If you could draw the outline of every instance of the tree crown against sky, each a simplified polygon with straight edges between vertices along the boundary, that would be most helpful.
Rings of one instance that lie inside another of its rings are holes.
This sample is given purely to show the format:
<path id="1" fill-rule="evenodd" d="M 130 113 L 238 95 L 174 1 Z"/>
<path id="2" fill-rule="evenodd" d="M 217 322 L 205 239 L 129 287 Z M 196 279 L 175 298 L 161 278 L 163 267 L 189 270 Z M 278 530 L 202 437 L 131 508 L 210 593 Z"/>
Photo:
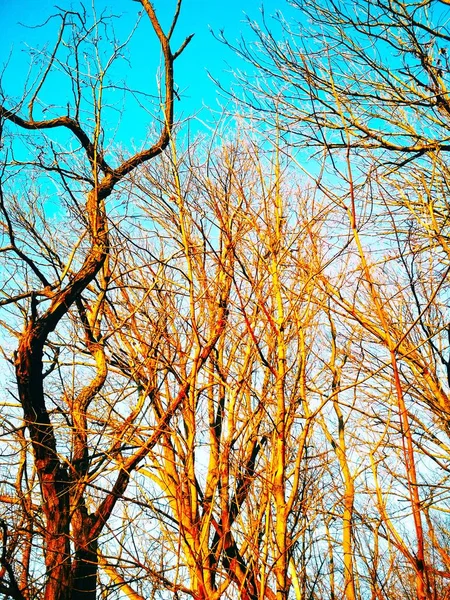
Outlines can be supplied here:
<path id="1" fill-rule="evenodd" d="M 191 118 L 190 128 L 195 130 L 202 127 L 193 116 L 197 115 L 200 120 L 210 121 L 208 114 L 211 109 L 218 115 L 229 98 L 219 93 L 213 79 L 219 79 L 227 89 L 232 85 L 235 62 L 234 55 L 214 38 L 222 32 L 234 41 L 250 29 L 246 26 L 249 20 L 258 18 L 261 8 L 258 3 L 230 1 L 225 12 L 219 3 L 200 0 L 184 0 L 182 14 L 176 34 L 180 40 L 195 32 L 190 48 L 190 54 L 180 57 L 177 75 L 178 115 L 181 120 Z M 29 49 L 51 45 L 58 26 L 56 20 L 50 21 L 46 27 L 35 29 L 36 25 L 44 23 L 49 15 L 55 14 L 54 3 L 48 0 L 38 6 L 34 3 L 26 2 L 20 6 L 4 2 L 0 7 L 0 15 L 4 24 L 5 34 L 1 50 L 1 64 L 10 64 L 3 75 L 4 85 L 8 84 L 8 94 L 19 98 L 22 93 L 30 63 Z M 142 89 L 142 83 L 154 96 L 156 80 L 151 68 L 159 65 L 159 48 L 153 43 L 145 24 L 136 29 L 136 19 L 142 11 L 139 4 L 131 0 L 126 4 L 99 2 L 95 4 L 96 15 L 115 15 L 109 26 L 122 41 L 135 30 L 134 39 L 125 55 L 134 59 L 123 62 L 117 70 L 118 78 L 132 88 Z M 168 2 L 158 7 L 162 22 L 167 23 L 170 19 L 175 2 Z M 133 118 L 125 114 L 124 132 L 131 131 L 134 139 Z M 271 1 L 265 4 L 266 10 L 275 12 L 277 4 Z M 146 43 L 150 44 L 148 52 L 143 53 L 138 50 Z M 72 8 L 70 3 L 58 3 L 63 10 Z M 137 104 L 129 100 L 133 112 L 139 108 Z M 92 8 L 87 5 L 83 8 L 89 16 L 92 12 Z M 142 77 L 145 72 L 149 74 L 148 80 L 144 82 Z M 119 94 L 114 103 L 123 101 Z"/>
<path id="2" fill-rule="evenodd" d="M 220 30 L 233 16 L 218 10 L 217 37 L 237 51 L 236 73 L 243 85 L 236 115 L 195 139 L 187 122 L 190 72 L 203 65 L 208 46 L 191 37 L 201 5 L 185 0 L 171 5 L 142 1 L 106 11 L 72 7 L 29 34 L 32 70 L 28 80 L 12 58 L 1 83 L 2 168 L 0 172 L 1 279 L 1 338 L 6 375 L 2 396 L 2 439 L 0 501 L 0 593 L 14 599 L 70 600 L 168 598 L 268 600 L 442 599 L 450 595 L 449 488 L 449 274 L 448 213 L 446 6 L 434 1 L 289 2 L 280 15 L 267 6 L 239 41 Z M 236 94 L 222 79 L 223 93 Z M 40 38 L 48 31 L 52 37 L 46 46 Z"/>

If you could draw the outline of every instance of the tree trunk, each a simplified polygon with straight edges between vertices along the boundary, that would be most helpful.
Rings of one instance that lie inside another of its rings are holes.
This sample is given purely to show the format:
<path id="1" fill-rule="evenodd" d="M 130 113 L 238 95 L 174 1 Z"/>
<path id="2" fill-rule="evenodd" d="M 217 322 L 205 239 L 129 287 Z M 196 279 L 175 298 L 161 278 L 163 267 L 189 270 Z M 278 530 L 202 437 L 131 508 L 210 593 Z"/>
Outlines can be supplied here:
<path id="1" fill-rule="evenodd" d="M 23 333 L 16 356 L 15 364 L 19 395 L 24 412 L 24 417 L 29 430 L 35 457 L 35 464 L 40 483 L 43 500 L 43 510 L 46 522 L 45 539 L 45 561 L 48 580 L 44 596 L 44 600 L 69 600 L 68 593 L 70 578 L 69 509 L 69 490 L 68 473 L 59 461 L 54 433 L 44 401 L 43 380 L 43 343 L 40 338 L 41 333 L 38 325 L 31 321 Z"/>
<path id="2" fill-rule="evenodd" d="M 98 544 L 96 539 L 87 545 L 87 547 L 76 549 L 74 557 L 72 571 L 72 585 L 71 600 L 96 600 L 97 579 L 98 567 Z"/>

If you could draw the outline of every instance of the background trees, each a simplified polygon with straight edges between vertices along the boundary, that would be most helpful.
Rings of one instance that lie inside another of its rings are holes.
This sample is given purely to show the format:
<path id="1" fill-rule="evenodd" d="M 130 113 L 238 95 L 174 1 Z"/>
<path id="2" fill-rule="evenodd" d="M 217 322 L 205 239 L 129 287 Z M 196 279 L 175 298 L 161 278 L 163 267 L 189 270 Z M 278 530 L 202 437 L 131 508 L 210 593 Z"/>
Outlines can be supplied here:
<path id="1" fill-rule="evenodd" d="M 433 2 L 364 1 L 345 4 L 309 1 L 291 3 L 300 10 L 296 25 L 277 18 L 283 37 L 275 35 L 267 22 L 252 26 L 260 45 L 252 47 L 243 43 L 235 50 L 258 69 L 252 86 L 246 85 L 246 103 L 261 110 L 265 120 L 290 133 L 293 145 L 318 148 L 341 188 L 337 194 L 321 177 L 316 181 L 326 196 L 333 200 L 348 220 L 349 249 L 353 249 L 357 290 L 326 282 L 327 291 L 336 307 L 365 330 L 366 342 L 372 338 L 388 353 L 385 360 L 392 377 L 400 423 L 407 483 L 417 545 L 410 555 L 389 522 L 380 491 L 378 507 L 402 553 L 416 571 L 418 598 L 432 595 L 432 567 L 427 565 L 423 507 L 426 495 L 418 477 L 419 456 L 413 447 L 431 426 L 417 423 L 417 405 L 431 409 L 433 429 L 437 426 L 445 440 L 448 433 L 448 382 L 445 372 L 448 361 L 447 319 L 444 306 L 447 296 L 446 209 L 442 210 L 447 179 L 448 71 L 447 55 L 448 33 L 448 14 L 441 4 Z M 421 389 L 418 397 L 411 389 Z M 373 241 L 374 227 L 378 238 Z"/>
<path id="2" fill-rule="evenodd" d="M 241 598 L 245 600 L 443 598 L 448 594 L 450 554 L 448 539 L 449 380 L 446 119 L 446 24 L 443 8 L 432 3 L 362 2 L 350 8 L 329 3 L 293 2 L 301 12 L 298 27 L 279 18 L 285 41 L 262 22 L 258 46 L 244 45 L 237 50 L 257 68 L 247 80 L 246 100 L 264 115 L 263 128 L 254 120 L 225 120 L 210 138 L 187 143 L 174 125 L 174 62 L 190 38 L 174 50 L 171 43 L 182 4 L 176 4 L 172 25 L 163 30 L 151 3 L 141 2 L 160 47 L 163 68 L 152 138 L 131 151 L 113 139 L 112 91 L 126 48 L 103 15 L 91 24 L 85 12 L 63 12 L 56 46 L 37 60 L 38 75 L 19 101 L 5 97 L 0 111 L 4 162 L 1 182 L 3 351 L 12 368 L 2 396 L 1 593 L 12 598 Z M 47 88 L 58 68 L 69 78 L 57 103 L 48 101 Z M 314 40 L 306 31 L 306 17 L 322 34 Z M 315 160 L 305 161 L 304 147 L 314 148 Z"/>

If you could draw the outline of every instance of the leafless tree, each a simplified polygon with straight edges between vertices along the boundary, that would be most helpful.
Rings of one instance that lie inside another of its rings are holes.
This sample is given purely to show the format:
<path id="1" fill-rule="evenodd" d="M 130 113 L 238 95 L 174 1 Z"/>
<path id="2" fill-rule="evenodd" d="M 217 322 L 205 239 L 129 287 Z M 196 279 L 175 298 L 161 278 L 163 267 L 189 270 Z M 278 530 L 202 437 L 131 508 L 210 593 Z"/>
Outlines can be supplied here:
<path id="1" fill-rule="evenodd" d="M 174 51 L 170 43 L 182 5 L 179 1 L 168 33 L 164 33 L 152 2 L 141 0 L 143 11 L 160 45 L 163 69 L 160 92 L 163 109 L 155 125 L 155 139 L 130 156 L 108 146 L 112 123 L 107 120 L 111 89 L 110 72 L 125 53 L 126 43 L 115 38 L 111 24 L 103 15 L 91 21 L 85 12 L 62 11 L 52 19 L 60 24 L 54 48 L 41 50 L 34 64 L 33 76 L 18 102 L 3 96 L 0 112 L 3 154 L 0 195 L 2 223 L 4 278 L 1 305 L 10 313 L 5 320 L 6 331 L 18 339 L 14 359 L 18 396 L 27 437 L 33 448 L 33 465 L 21 463 L 17 491 L 27 521 L 23 526 L 28 537 L 22 552 L 22 575 L 11 567 L 6 549 L 9 534 L 6 522 L 3 529 L 3 592 L 15 598 L 42 596 L 52 600 L 96 597 L 98 562 L 98 539 L 129 482 L 130 474 L 144 454 L 145 450 L 107 476 L 101 466 L 113 459 L 91 440 L 101 436 L 103 424 L 100 416 L 94 429 L 87 429 L 94 412 L 108 405 L 108 373 L 103 323 L 104 305 L 111 279 L 109 205 L 120 196 L 122 184 L 136 168 L 159 155 L 168 146 L 174 121 L 174 62 L 191 38 Z M 45 575 L 28 558 L 31 545 L 36 545 L 36 535 L 42 540 L 39 544 L 45 560 Z M 69 94 L 63 99 L 55 89 L 50 95 L 48 88 L 55 83 Z M 69 364 L 77 381 L 67 382 Z M 53 227 L 51 214 L 64 212 Z M 55 195 L 61 197 L 56 206 L 49 206 Z M 141 131 L 144 140 L 147 123 L 143 121 Z M 120 441 L 111 448 L 116 452 L 122 447 Z M 80 360 L 88 366 L 79 370 Z M 38 503 L 39 510 L 29 508 Z"/>

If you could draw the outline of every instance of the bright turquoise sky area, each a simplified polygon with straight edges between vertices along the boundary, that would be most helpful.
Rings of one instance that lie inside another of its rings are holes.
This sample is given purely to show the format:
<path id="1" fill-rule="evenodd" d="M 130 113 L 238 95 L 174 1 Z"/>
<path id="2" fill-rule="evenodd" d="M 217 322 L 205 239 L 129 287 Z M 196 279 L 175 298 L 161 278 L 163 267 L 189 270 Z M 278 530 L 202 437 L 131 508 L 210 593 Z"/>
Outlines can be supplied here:
<path id="1" fill-rule="evenodd" d="M 176 80 L 181 99 L 176 106 L 178 117 L 198 116 L 198 120 L 208 119 L 209 112 L 201 108 L 206 105 L 218 111 L 227 101 L 218 91 L 216 86 L 208 76 L 208 72 L 227 89 L 234 82 L 230 71 L 243 66 L 231 51 L 215 39 L 210 30 L 218 34 L 222 29 L 228 40 L 233 43 L 242 35 L 251 40 L 251 32 L 246 21 L 247 17 L 261 22 L 261 3 L 257 0 L 184 0 L 178 26 L 175 47 L 187 35 L 194 33 L 194 38 L 176 64 Z M 0 47 L 0 64 L 5 65 L 12 47 L 12 57 L 3 79 L 3 90 L 6 95 L 18 97 L 24 86 L 29 62 L 28 47 L 41 46 L 45 40 L 53 45 L 58 23 L 52 20 L 44 29 L 23 28 L 20 24 L 33 25 L 41 23 L 57 11 L 55 4 L 64 9 L 77 9 L 80 3 L 63 0 L 22 0 L 18 2 L 7 0 L 0 0 L 0 20 L 2 31 Z M 130 63 L 123 75 L 125 81 L 133 86 L 148 76 L 153 84 L 156 80 L 155 73 L 159 59 L 159 49 L 155 46 L 154 38 L 147 22 L 142 21 L 130 49 Z M 104 9 L 121 17 L 114 22 L 118 37 L 123 37 L 131 30 L 141 8 L 140 4 L 131 0 L 95 0 L 97 15 Z M 154 0 L 154 5 L 162 22 L 167 26 L 175 5 L 175 0 Z M 286 1 L 267 0 L 263 4 L 268 21 L 277 9 L 288 10 Z M 53 85 L 59 87 L 55 80 Z M 92 5 L 86 4 L 89 10 Z"/>

